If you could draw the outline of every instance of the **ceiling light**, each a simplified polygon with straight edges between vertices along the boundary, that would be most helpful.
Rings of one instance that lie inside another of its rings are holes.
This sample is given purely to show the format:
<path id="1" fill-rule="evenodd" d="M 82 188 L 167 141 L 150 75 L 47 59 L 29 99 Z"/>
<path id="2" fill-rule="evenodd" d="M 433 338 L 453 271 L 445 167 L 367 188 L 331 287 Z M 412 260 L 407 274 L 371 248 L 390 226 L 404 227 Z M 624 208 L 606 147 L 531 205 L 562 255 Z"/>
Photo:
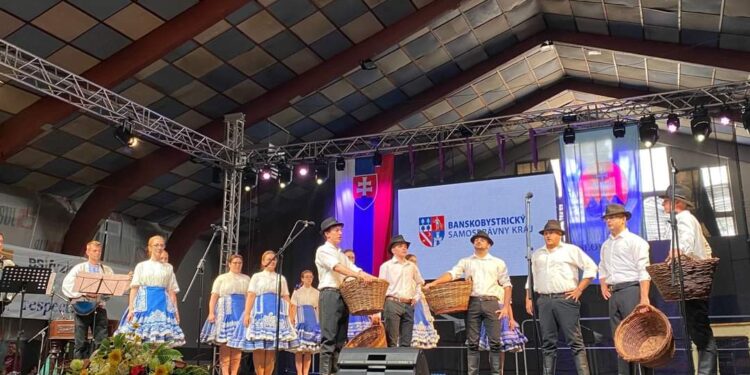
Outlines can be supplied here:
<path id="1" fill-rule="evenodd" d="M 115 138 L 124 145 L 128 147 L 134 147 L 138 145 L 138 138 L 134 135 L 133 135 L 131 130 L 128 126 L 124 125 L 122 126 L 118 126 L 115 128 L 114 135 Z"/>
<path id="2" fill-rule="evenodd" d="M 306 177 L 309 172 L 309 168 L 307 164 L 300 164 L 297 168 L 297 172 L 299 175 L 300 176 L 304 177 L 305 175 Z"/>
<path id="3" fill-rule="evenodd" d="M 731 122 L 731 111 L 729 106 L 725 105 L 723 105 L 720 110 L 719 115 L 720 123 L 723 125 L 729 125 Z"/>
<path id="4" fill-rule="evenodd" d="M 613 124 L 613 136 L 616 138 L 622 138 L 625 136 L 626 132 L 626 128 L 624 122 L 619 120 L 616 120 Z"/>
<path id="5" fill-rule="evenodd" d="M 575 131 L 572 127 L 568 126 L 564 129 L 563 134 L 563 140 L 565 144 L 573 144 L 575 141 Z"/>
<path id="6" fill-rule="evenodd" d="M 375 63 L 370 59 L 365 59 L 360 62 L 360 66 L 362 70 L 373 70 L 377 69 L 377 67 Z"/>
<path id="7" fill-rule="evenodd" d="M 646 148 L 650 148 L 657 142 L 659 138 L 658 131 L 658 127 L 656 124 L 655 115 L 648 115 L 650 116 L 645 116 L 640 119 L 639 132 L 640 139 L 643 144 Z"/>
<path id="8" fill-rule="evenodd" d="M 546 41 L 545 41 L 541 44 L 540 49 L 542 52 L 546 52 L 551 50 L 554 48 L 553 43 L 553 42 L 548 40 Z"/>
<path id="9" fill-rule="evenodd" d="M 699 107 L 694 110 L 692 115 L 691 124 L 691 132 L 697 142 L 702 142 L 710 135 L 711 131 L 711 121 L 707 111 L 704 107 Z"/>
<path id="10" fill-rule="evenodd" d="M 679 117 L 675 114 L 671 112 L 668 116 L 666 121 L 667 129 L 670 133 L 675 133 L 680 127 L 680 121 Z"/>
<path id="11" fill-rule="evenodd" d="M 603 53 L 599 50 L 588 50 L 587 53 L 587 55 L 592 56 L 598 56 L 602 54 Z"/>
<path id="12" fill-rule="evenodd" d="M 246 192 L 250 192 L 251 190 L 251 186 L 249 185 L 245 185 L 244 187 L 244 191 Z"/>
<path id="13" fill-rule="evenodd" d="M 270 166 L 268 165 L 266 165 L 261 169 L 260 174 L 261 178 L 264 180 L 270 180 L 272 176 L 272 171 Z"/>

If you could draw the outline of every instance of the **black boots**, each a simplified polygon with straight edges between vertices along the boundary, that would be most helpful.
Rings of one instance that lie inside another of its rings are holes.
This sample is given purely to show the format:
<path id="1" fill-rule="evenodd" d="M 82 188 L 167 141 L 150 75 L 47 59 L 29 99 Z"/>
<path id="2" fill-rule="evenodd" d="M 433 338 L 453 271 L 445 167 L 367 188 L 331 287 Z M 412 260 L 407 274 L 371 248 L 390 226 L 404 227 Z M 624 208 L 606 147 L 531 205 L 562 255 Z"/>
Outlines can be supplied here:
<path id="1" fill-rule="evenodd" d="M 715 351 L 703 350 L 699 350 L 698 354 L 697 375 L 715 375 L 717 372 L 717 355 Z"/>

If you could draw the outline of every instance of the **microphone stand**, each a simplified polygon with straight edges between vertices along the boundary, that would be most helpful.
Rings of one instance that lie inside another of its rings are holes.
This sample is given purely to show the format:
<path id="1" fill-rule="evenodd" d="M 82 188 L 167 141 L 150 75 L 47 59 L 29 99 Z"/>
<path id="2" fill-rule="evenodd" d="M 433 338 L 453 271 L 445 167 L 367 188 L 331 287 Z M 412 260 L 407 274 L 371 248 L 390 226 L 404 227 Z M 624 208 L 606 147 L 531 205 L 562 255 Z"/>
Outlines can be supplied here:
<path id="1" fill-rule="evenodd" d="M 198 262 L 195 272 L 181 302 L 184 304 L 198 275 L 200 275 L 200 290 L 198 307 L 197 332 L 197 339 L 196 337 L 197 348 L 196 353 L 197 365 L 200 366 L 200 351 L 201 347 L 200 336 L 201 328 L 203 323 L 202 318 L 204 287 L 204 281 L 205 261 L 208 253 L 218 233 L 224 230 L 223 228 L 218 226 L 212 226 L 213 232 L 212 236 L 202 256 Z M 213 373 L 213 369 L 215 365 L 212 357 L 210 373 Z"/>
<path id="2" fill-rule="evenodd" d="M 277 264 L 276 270 L 277 276 L 277 288 L 276 321 L 275 344 L 275 348 L 276 364 L 274 370 L 274 374 L 279 374 L 279 351 L 281 311 L 281 295 L 282 279 L 281 272 L 283 268 L 283 256 L 285 251 L 310 224 L 308 221 L 297 220 L 294 225 L 283 245 L 276 254 Z M 304 226 L 295 232 L 299 224 Z"/>
<path id="3" fill-rule="evenodd" d="M 527 255 L 526 254 L 528 271 L 528 292 L 532 302 L 532 323 L 534 331 L 535 351 L 537 363 L 537 369 L 541 369 L 542 365 L 540 346 L 541 338 L 539 328 L 537 304 L 534 294 L 534 282 L 532 264 L 532 255 L 534 250 L 531 241 L 531 227 L 530 223 L 531 219 L 531 200 L 532 196 L 527 196 L 525 199 L 525 220 Z M 525 361 L 527 356 L 524 353 L 524 359 Z"/>
<path id="4" fill-rule="evenodd" d="M 681 252 L 679 242 L 679 236 L 676 218 L 675 205 L 675 185 L 676 175 L 678 171 L 673 158 L 670 158 L 670 184 L 672 187 L 670 194 L 671 203 L 670 216 L 671 238 L 671 245 L 669 250 L 671 258 L 671 285 L 679 284 L 680 299 L 679 304 L 681 317 L 683 321 L 683 326 L 685 338 L 685 347 L 689 368 L 690 374 L 694 373 L 694 365 L 692 355 L 692 349 L 688 323 L 687 320 L 685 298 L 684 277 L 681 259 Z"/>

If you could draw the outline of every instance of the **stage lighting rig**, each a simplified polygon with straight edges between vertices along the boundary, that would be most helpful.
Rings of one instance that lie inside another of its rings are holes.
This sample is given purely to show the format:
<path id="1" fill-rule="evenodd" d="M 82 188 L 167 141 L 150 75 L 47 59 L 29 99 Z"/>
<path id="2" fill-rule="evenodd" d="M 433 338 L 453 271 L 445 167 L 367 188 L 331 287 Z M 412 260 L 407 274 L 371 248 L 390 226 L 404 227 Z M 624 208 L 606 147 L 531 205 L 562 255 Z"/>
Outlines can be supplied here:
<path id="1" fill-rule="evenodd" d="M 563 140 L 565 144 L 571 144 L 575 143 L 575 131 L 571 126 L 568 126 L 564 129 L 563 134 Z"/>
<path id="2" fill-rule="evenodd" d="M 680 127 L 680 120 L 678 116 L 674 113 L 670 113 L 668 116 L 666 121 L 667 129 L 670 133 L 674 133 L 677 132 Z"/>
<path id="3" fill-rule="evenodd" d="M 613 124 L 613 129 L 612 127 L 613 135 L 616 138 L 622 138 L 624 137 L 626 133 L 626 129 L 625 124 L 624 122 L 620 120 L 616 120 Z"/>
<path id="4" fill-rule="evenodd" d="M 711 131 L 711 120 L 708 115 L 708 111 L 703 107 L 696 107 L 693 112 L 691 122 L 691 130 L 692 134 L 696 141 L 702 142 L 710 135 Z"/>
<path id="5" fill-rule="evenodd" d="M 344 157 L 342 156 L 340 156 L 336 158 L 335 165 L 337 171 L 344 171 L 346 166 L 346 161 Z"/>
<path id="6" fill-rule="evenodd" d="M 640 119 L 639 132 L 640 139 L 644 146 L 648 148 L 652 147 L 659 139 L 658 130 L 654 114 L 653 115 L 645 116 Z"/>

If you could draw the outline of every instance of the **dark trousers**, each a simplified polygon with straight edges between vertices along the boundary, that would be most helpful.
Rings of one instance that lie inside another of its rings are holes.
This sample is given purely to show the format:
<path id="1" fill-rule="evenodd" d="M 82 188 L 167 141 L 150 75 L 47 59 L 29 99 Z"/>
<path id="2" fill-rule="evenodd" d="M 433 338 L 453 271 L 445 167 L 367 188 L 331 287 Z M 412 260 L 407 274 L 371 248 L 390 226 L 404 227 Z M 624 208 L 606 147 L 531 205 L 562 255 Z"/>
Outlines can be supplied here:
<path id="1" fill-rule="evenodd" d="M 611 286 L 611 296 L 608 302 L 610 322 L 613 338 L 615 332 L 621 321 L 631 313 L 640 302 L 640 282 L 633 282 L 631 283 L 622 283 Z M 639 374 L 638 369 L 639 365 L 635 363 L 629 363 L 618 356 L 618 375 L 633 375 L 637 374 L 650 375 L 654 373 L 652 369 L 640 366 L 641 370 Z"/>
<path id="2" fill-rule="evenodd" d="M 387 299 L 384 305 L 383 318 L 385 325 L 387 343 L 388 347 L 397 347 L 395 346 L 407 347 L 411 347 L 412 334 L 414 322 L 414 307 L 410 304 L 395 301 Z"/>
<path id="3" fill-rule="evenodd" d="M 319 302 L 319 309 L 321 336 L 320 361 L 320 365 L 319 374 L 324 375 L 333 374 L 338 372 L 338 357 L 347 339 L 347 335 L 349 312 L 338 289 L 330 288 L 324 288 L 320 291 Z"/>
<path id="4" fill-rule="evenodd" d="M 92 351 L 98 348 L 101 343 L 108 335 L 108 322 L 106 309 L 101 308 L 97 308 L 94 313 L 83 316 L 74 313 L 75 324 L 74 341 L 74 358 L 83 359 L 88 358 Z M 88 334 L 90 328 L 94 339 L 94 347 L 89 349 Z"/>
<path id="5" fill-rule="evenodd" d="M 537 301 L 540 328 L 542 339 L 542 351 L 545 357 L 549 357 L 556 358 L 558 335 L 561 330 L 574 356 L 585 350 L 579 322 L 580 316 L 580 303 L 572 299 L 567 299 L 561 294 L 553 296 L 540 295 Z"/>
<path id="6" fill-rule="evenodd" d="M 698 351 L 699 361 L 697 364 L 697 370 L 699 375 L 708 375 L 716 373 L 717 361 L 717 347 L 710 324 L 709 315 L 709 300 L 689 300 L 685 301 L 686 319 L 691 340 L 695 345 Z"/>
<path id="7" fill-rule="evenodd" d="M 501 342 L 500 335 L 501 329 L 500 322 L 496 313 L 499 308 L 499 304 L 497 298 L 487 298 L 471 297 L 468 310 L 466 316 L 467 344 L 468 348 L 467 362 L 468 374 L 474 375 L 479 373 L 479 361 L 480 357 L 479 350 L 480 328 L 483 323 L 484 325 L 490 346 L 491 374 L 500 374 L 499 353 L 501 349 Z"/>

